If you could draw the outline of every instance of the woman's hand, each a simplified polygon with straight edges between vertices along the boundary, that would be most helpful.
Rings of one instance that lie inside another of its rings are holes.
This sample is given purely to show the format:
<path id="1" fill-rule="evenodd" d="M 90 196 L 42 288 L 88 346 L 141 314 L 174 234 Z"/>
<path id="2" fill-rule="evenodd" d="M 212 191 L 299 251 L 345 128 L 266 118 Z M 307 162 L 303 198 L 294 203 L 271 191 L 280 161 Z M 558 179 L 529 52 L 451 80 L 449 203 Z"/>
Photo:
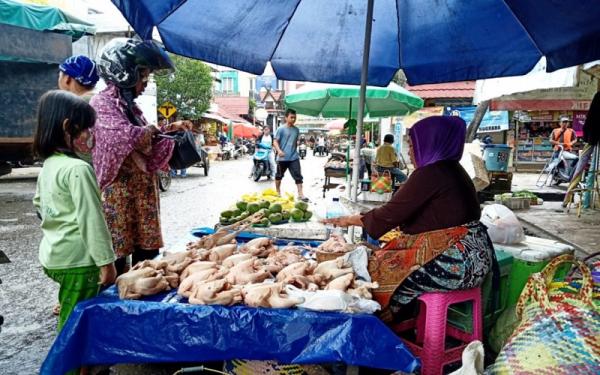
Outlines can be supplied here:
<path id="1" fill-rule="evenodd" d="M 192 121 L 182 120 L 184 121 L 176 121 L 167 125 L 166 126 L 168 132 L 183 130 L 181 131 L 191 131 L 193 126 L 194 125 L 190 122 Z"/>
<path id="2" fill-rule="evenodd" d="M 100 284 L 103 285 L 110 285 L 114 283 L 116 279 L 117 275 L 116 269 L 114 263 L 111 263 L 104 266 L 100 267 Z"/>
<path id="3" fill-rule="evenodd" d="M 329 219 L 325 219 L 321 220 L 321 223 L 326 224 L 331 224 L 337 227 L 360 226 L 362 227 L 362 215 L 352 215 L 350 216 L 346 216 L 335 218 Z"/>

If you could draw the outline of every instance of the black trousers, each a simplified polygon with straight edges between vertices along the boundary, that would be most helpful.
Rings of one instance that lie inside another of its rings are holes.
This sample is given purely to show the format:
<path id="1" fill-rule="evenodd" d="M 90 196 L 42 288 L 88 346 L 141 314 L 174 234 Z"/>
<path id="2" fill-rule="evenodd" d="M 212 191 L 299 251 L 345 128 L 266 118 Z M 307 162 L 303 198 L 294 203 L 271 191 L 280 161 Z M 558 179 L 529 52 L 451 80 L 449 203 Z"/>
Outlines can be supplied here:
<path id="1" fill-rule="evenodd" d="M 159 255 L 159 249 L 148 250 L 142 249 L 136 249 L 132 254 L 132 267 L 141 261 L 154 259 L 155 257 Z M 125 271 L 126 263 L 126 257 L 121 257 L 123 258 L 118 258 L 115 262 L 115 267 L 118 275 L 122 275 Z"/>

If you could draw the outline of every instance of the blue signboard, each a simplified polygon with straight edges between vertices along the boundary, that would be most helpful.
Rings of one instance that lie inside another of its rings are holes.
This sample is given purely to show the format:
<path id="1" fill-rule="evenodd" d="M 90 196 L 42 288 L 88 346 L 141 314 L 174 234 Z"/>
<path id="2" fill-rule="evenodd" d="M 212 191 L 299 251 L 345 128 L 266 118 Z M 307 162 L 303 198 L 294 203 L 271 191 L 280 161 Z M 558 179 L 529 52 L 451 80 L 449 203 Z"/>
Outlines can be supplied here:
<path id="1" fill-rule="evenodd" d="M 403 126 L 402 122 L 397 122 L 394 127 L 394 147 L 396 151 L 397 154 L 400 155 L 402 151 L 402 147 L 403 139 L 402 135 L 403 131 Z"/>
<path id="2" fill-rule="evenodd" d="M 272 75 L 263 75 L 261 76 L 257 76 L 256 79 L 256 91 L 260 91 L 263 88 L 276 90 L 277 88 L 277 80 L 276 76 Z"/>
<path id="3" fill-rule="evenodd" d="M 488 110 L 483 118 L 479 128 L 478 133 L 503 131 L 509 129 L 508 111 L 490 111 Z M 468 125 L 472 120 L 475 114 L 476 106 L 468 106 L 464 107 L 447 107 L 443 110 L 445 115 L 452 115 L 461 117 Z"/>

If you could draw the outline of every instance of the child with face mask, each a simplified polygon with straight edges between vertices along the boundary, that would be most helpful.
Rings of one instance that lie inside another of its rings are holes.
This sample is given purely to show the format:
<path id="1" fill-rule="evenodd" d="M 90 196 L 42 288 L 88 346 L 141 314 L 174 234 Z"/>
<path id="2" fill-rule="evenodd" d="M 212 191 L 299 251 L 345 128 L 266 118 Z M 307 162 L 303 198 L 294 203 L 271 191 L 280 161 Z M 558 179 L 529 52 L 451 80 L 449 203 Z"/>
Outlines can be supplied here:
<path id="1" fill-rule="evenodd" d="M 90 131 L 96 120 L 96 115 L 92 107 L 79 97 L 69 92 L 57 90 L 48 92 L 42 96 L 38 110 L 38 121 L 34 142 L 34 153 L 45 162 L 38 178 L 36 192 L 33 203 L 40 213 L 43 237 L 39 247 L 39 259 L 46 274 L 60 285 L 59 295 L 60 309 L 58 328 L 60 332 L 76 304 L 80 301 L 96 296 L 101 285 L 108 285 L 113 283 L 116 277 L 114 263 L 115 257 L 112 247 L 111 237 L 104 218 L 98 185 L 91 165 L 81 159 L 78 155 L 89 155 L 94 144 L 93 136 Z"/>

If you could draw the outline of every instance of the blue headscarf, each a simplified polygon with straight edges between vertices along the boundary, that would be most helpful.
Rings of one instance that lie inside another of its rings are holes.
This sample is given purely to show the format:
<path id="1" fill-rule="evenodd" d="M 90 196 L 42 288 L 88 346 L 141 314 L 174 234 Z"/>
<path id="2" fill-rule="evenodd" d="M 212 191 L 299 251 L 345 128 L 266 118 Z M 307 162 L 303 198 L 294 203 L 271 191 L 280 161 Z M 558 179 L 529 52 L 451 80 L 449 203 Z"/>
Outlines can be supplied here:
<path id="1" fill-rule="evenodd" d="M 58 68 L 65 74 L 71 77 L 84 86 L 95 86 L 99 79 L 95 63 L 87 57 L 82 55 L 68 57 Z"/>

